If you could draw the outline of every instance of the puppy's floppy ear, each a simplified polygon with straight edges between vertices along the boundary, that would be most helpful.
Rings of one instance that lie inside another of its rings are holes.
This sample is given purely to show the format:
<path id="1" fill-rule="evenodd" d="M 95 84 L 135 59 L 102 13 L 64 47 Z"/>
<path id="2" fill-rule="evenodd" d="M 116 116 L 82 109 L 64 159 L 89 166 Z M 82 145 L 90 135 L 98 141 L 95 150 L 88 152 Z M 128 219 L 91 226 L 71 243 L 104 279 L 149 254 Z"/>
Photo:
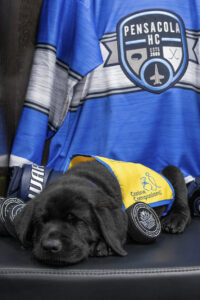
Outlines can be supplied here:
<path id="1" fill-rule="evenodd" d="M 95 215 L 98 221 L 100 228 L 102 234 L 105 240 L 108 245 L 113 251 L 119 255 L 124 256 L 128 253 L 124 250 L 123 245 L 125 243 L 127 231 L 127 223 L 126 216 L 123 212 L 122 210 L 116 209 L 112 211 L 110 209 L 106 208 L 99 207 L 94 209 Z M 119 224 L 121 219 L 121 224 Z"/>
<path id="2" fill-rule="evenodd" d="M 22 210 L 14 219 L 14 224 L 17 236 L 20 241 L 24 247 L 30 247 L 32 243 L 33 223 L 32 225 L 34 206 L 34 200 L 29 201 L 26 205 Z"/>

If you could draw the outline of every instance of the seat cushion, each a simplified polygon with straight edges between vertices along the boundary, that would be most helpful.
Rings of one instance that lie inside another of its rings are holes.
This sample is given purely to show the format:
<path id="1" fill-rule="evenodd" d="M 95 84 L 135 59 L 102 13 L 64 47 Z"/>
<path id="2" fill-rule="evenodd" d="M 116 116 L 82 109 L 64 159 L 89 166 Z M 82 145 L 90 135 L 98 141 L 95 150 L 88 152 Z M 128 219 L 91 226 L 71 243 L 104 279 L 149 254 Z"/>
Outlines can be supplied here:
<path id="1" fill-rule="evenodd" d="M 121 299 L 125 300 L 150 299 L 171 299 L 175 300 L 182 299 L 200 299 L 200 291 L 199 287 L 200 277 L 200 218 L 194 218 L 189 226 L 184 233 L 179 235 L 163 234 L 160 237 L 155 243 L 147 245 L 142 245 L 134 243 L 128 243 L 126 247 L 128 255 L 122 258 L 117 256 L 102 258 L 91 258 L 76 265 L 59 268 L 51 267 L 43 265 L 34 260 L 30 251 L 23 249 L 14 239 L 5 237 L 0 238 L 0 300 L 12 299 L 29 300 L 45 300 L 66 299 L 79 300 L 77 299 L 98 300 L 107 299 L 112 300 Z"/>

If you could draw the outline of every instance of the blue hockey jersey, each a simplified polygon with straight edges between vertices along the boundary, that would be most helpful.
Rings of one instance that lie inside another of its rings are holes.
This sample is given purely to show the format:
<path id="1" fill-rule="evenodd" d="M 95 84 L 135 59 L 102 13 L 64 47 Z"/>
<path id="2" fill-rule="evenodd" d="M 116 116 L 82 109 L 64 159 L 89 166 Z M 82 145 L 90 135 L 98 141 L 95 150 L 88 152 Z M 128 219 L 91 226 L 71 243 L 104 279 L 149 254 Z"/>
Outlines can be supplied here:
<path id="1" fill-rule="evenodd" d="M 45 141 L 51 138 L 48 162 L 48 167 L 64 171 L 69 162 L 69 158 L 76 153 L 102 156 L 123 161 L 139 162 L 157 171 L 170 163 L 180 167 L 185 176 L 197 176 L 200 172 L 200 94 L 200 2 L 196 0 L 175 1 L 171 0 L 137 0 L 44 0 L 39 26 L 37 42 L 31 74 L 20 122 L 13 146 L 10 164 L 15 165 L 32 162 L 40 165 Z"/>

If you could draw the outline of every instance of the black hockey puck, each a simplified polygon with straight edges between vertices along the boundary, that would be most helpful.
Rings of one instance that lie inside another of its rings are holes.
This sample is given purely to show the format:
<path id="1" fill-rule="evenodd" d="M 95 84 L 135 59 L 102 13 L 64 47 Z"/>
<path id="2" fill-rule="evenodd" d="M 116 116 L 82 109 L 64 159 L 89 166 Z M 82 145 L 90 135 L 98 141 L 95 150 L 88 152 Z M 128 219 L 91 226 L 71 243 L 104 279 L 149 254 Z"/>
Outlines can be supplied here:
<path id="1" fill-rule="evenodd" d="M 129 207 L 126 211 L 128 215 L 128 232 L 131 238 L 135 241 L 142 243 L 148 243 L 152 242 L 157 239 L 161 232 L 161 224 L 158 216 L 154 210 L 149 205 L 142 202 L 137 202 Z"/>

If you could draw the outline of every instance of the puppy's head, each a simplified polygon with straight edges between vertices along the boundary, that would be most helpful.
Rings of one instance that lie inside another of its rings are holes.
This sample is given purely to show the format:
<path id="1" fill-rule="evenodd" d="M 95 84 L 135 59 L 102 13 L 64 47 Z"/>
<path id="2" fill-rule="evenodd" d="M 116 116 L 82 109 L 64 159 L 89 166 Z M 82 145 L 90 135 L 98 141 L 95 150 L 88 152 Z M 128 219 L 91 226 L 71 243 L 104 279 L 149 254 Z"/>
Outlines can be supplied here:
<path id="1" fill-rule="evenodd" d="M 86 258 L 90 255 L 95 255 L 96 246 L 102 241 L 115 253 L 122 256 L 127 255 L 122 245 L 125 243 L 127 230 L 127 217 L 122 208 L 115 205 L 110 201 L 109 196 L 102 195 L 101 191 L 91 185 L 86 192 L 80 185 L 67 184 L 61 181 L 56 184 L 48 186 L 38 197 L 30 201 L 15 220 L 15 227 L 19 238 L 23 245 L 32 247 L 35 258 L 45 263 L 55 265 L 66 265 L 76 263 Z"/>

